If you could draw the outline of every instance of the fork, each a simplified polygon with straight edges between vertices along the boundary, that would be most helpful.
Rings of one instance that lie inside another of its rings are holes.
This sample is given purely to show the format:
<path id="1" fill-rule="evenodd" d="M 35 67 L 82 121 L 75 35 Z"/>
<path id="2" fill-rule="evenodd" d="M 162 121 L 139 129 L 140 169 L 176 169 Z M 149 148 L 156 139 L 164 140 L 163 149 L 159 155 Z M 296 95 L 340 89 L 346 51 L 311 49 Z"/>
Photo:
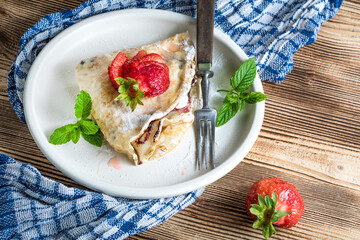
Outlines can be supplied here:
<path id="1" fill-rule="evenodd" d="M 201 80 L 201 86 L 203 102 L 203 108 L 195 111 L 196 137 L 196 166 L 200 171 L 204 165 L 208 169 L 210 164 L 213 169 L 215 166 L 214 158 L 215 156 L 215 130 L 216 112 L 214 109 L 210 109 L 208 105 L 209 79 L 215 74 L 211 70 L 213 43 L 214 14 L 215 4 L 215 0 L 198 0 L 197 3 L 197 63 L 198 70 L 196 74 Z"/>
<path id="2" fill-rule="evenodd" d="M 209 78 L 213 77 L 213 72 L 209 70 L 199 70 L 196 75 L 201 78 L 201 85 L 203 100 L 203 108 L 195 111 L 196 137 L 196 143 L 197 149 L 196 158 L 197 168 L 200 170 L 204 164 L 207 170 L 210 164 L 213 169 L 215 166 L 214 160 L 215 152 L 215 132 L 216 110 L 208 108 L 208 100 Z"/>

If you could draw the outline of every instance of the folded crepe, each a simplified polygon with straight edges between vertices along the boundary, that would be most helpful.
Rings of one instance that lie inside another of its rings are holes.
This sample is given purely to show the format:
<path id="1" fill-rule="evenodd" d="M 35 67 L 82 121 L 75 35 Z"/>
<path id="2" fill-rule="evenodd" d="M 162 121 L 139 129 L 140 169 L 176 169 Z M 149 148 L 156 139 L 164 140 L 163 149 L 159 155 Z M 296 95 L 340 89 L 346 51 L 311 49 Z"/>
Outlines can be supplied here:
<path id="1" fill-rule="evenodd" d="M 195 49 L 187 31 L 161 41 L 135 48 L 121 50 L 129 59 L 135 56 L 140 50 L 144 50 L 148 53 L 156 53 L 163 57 L 169 69 L 170 84 L 168 89 L 163 93 L 154 97 L 145 97 L 141 99 L 144 105 L 138 105 L 133 112 L 130 107 L 126 106 L 124 101 L 114 100 L 119 94 L 113 87 L 109 79 L 108 68 L 119 51 L 109 53 L 82 60 L 76 68 L 76 76 L 80 89 L 89 93 L 92 98 L 92 116 L 99 126 L 105 138 L 116 151 L 124 153 L 138 165 L 161 157 L 176 147 L 191 125 L 194 119 L 193 110 L 198 98 L 199 92 L 198 88 L 192 85 L 195 73 Z"/>

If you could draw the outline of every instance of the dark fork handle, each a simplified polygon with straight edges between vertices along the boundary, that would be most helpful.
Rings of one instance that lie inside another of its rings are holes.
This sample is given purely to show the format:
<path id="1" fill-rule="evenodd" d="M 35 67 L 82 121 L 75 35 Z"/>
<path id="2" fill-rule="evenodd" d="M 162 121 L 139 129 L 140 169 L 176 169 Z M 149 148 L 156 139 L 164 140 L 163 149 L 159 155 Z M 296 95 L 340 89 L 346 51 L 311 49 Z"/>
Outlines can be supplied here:
<path id="1" fill-rule="evenodd" d="M 213 40 L 214 18 L 215 4 L 215 0 L 197 0 L 197 63 L 207 63 L 211 64 L 212 62 Z"/>

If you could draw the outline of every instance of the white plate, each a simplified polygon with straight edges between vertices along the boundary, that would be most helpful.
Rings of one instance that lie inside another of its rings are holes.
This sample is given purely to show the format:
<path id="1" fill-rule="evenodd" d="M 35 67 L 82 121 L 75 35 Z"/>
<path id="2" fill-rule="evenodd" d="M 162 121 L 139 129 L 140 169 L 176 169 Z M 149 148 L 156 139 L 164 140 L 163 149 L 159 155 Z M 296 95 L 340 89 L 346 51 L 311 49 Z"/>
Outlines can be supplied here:
<path id="1" fill-rule="evenodd" d="M 161 159 L 140 166 L 136 166 L 122 154 L 116 152 L 106 144 L 100 149 L 89 144 L 82 139 L 75 145 L 71 142 L 60 146 L 56 146 L 48 143 L 49 137 L 56 128 L 76 121 L 74 110 L 75 99 L 79 91 L 75 77 L 74 68 L 82 59 L 107 52 L 125 48 L 135 47 L 145 44 L 164 39 L 175 34 L 188 30 L 195 41 L 196 31 L 196 21 L 191 17 L 167 11 L 140 9 L 131 9 L 106 13 L 91 17 L 76 24 L 65 30 L 48 43 L 33 63 L 26 82 L 24 99 L 26 119 L 32 135 L 44 155 L 60 170 L 72 179 L 89 188 L 112 195 L 138 199 L 168 197 L 188 192 L 209 184 L 222 177 L 236 166 L 247 154 L 256 140 L 262 124 L 265 106 L 263 102 L 252 105 L 247 105 L 243 111 L 225 125 L 216 129 L 216 168 L 210 171 L 196 171 L 194 161 L 195 151 L 194 128 L 190 129 L 178 147 Z M 213 68 L 215 75 L 210 84 L 210 105 L 218 110 L 222 103 L 224 95 L 216 92 L 217 88 L 230 88 L 229 78 L 247 57 L 245 53 L 226 35 L 218 30 L 214 31 L 214 57 Z M 256 77 L 252 90 L 263 92 L 260 79 Z"/>

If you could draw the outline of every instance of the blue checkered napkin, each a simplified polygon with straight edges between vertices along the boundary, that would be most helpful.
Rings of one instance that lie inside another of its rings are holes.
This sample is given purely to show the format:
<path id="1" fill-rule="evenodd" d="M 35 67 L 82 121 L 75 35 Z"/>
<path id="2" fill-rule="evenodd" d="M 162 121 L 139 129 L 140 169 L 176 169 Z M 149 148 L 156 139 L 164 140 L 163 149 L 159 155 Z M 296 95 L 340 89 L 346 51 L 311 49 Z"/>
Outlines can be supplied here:
<path id="1" fill-rule="evenodd" d="M 22 164 L 0 153 L 0 239 L 123 239 L 131 235 L 145 231 L 163 222 L 177 212 L 192 204 L 201 194 L 203 189 L 175 197 L 157 200 L 132 200 L 111 197 L 100 193 L 90 192 L 74 188 L 69 188 L 59 183 L 43 177 L 36 169 L 27 164 Z"/>

